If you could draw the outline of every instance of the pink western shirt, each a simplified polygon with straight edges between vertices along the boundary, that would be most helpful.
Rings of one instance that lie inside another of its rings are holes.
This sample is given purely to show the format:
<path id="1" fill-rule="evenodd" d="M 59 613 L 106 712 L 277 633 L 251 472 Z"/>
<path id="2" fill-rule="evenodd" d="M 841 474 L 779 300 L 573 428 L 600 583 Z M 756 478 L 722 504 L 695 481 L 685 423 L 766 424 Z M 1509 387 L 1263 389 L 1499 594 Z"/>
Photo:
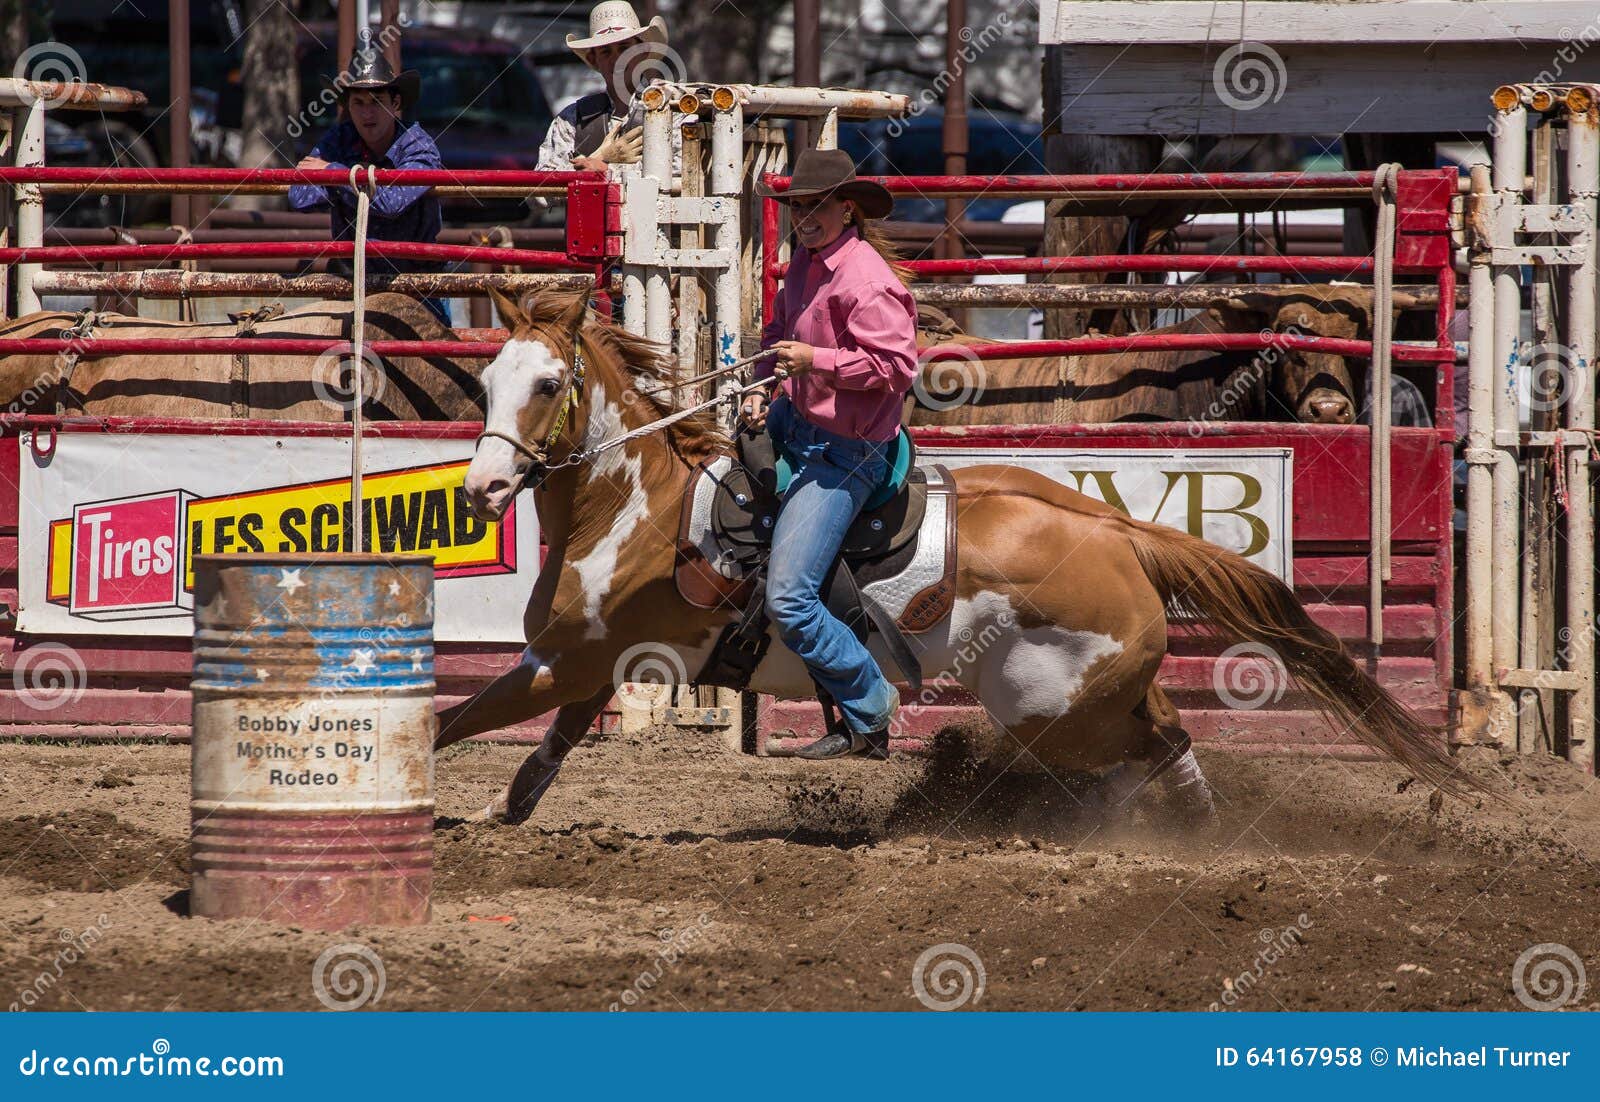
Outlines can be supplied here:
<path id="1" fill-rule="evenodd" d="M 781 386 L 797 410 L 807 421 L 829 432 L 878 443 L 894 439 L 902 422 L 904 398 L 917 373 L 916 310 L 913 298 L 880 255 L 852 228 L 816 253 L 797 248 L 762 338 L 762 348 L 784 339 L 811 344 L 815 350 L 812 371 L 786 379 Z M 773 364 L 766 360 L 756 366 L 755 379 L 772 376 Z"/>

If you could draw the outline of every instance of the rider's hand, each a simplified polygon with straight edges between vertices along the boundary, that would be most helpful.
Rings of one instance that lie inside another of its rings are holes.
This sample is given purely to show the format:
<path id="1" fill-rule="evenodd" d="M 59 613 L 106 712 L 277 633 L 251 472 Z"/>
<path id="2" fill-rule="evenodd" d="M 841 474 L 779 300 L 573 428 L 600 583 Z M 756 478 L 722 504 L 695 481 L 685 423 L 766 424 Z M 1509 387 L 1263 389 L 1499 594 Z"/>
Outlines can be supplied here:
<path id="1" fill-rule="evenodd" d="M 751 427 L 760 428 L 764 426 L 770 404 L 770 398 L 768 392 L 754 391 L 743 398 L 740 409 L 743 418 Z"/>
<path id="2" fill-rule="evenodd" d="M 800 375 L 812 369 L 815 349 L 811 345 L 796 341 L 779 341 L 770 346 L 769 350 L 775 354 L 775 367 L 787 375 Z"/>
<path id="3" fill-rule="evenodd" d="M 321 158 L 313 156 L 306 156 L 297 163 L 296 167 L 301 170 L 322 170 L 329 167 L 329 162 Z"/>
<path id="4" fill-rule="evenodd" d="M 642 126 L 635 126 L 625 131 L 626 119 L 610 130 L 593 156 L 608 164 L 631 164 L 641 160 L 643 143 Z"/>

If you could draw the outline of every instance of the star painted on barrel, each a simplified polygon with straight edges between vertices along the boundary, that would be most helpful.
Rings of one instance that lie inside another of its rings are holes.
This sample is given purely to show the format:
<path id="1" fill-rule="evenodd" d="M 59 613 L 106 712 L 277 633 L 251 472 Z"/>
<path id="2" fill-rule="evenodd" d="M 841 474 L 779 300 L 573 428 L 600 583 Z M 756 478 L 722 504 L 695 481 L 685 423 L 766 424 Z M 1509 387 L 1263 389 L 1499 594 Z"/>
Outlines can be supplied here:
<path id="1" fill-rule="evenodd" d="M 370 670 L 375 668 L 376 664 L 373 660 L 375 651 L 367 647 L 356 651 L 354 657 L 349 664 L 357 675 L 363 675 Z"/>
<path id="2" fill-rule="evenodd" d="M 422 672 L 424 669 L 424 659 L 427 653 L 421 648 L 416 648 L 411 652 L 412 668 L 412 672 Z"/>
<path id="3" fill-rule="evenodd" d="M 265 668 L 258 667 L 255 671 L 259 681 L 266 681 L 270 676 L 270 671 Z"/>
<path id="4" fill-rule="evenodd" d="M 391 580 L 387 585 L 388 592 L 391 596 L 398 597 L 401 590 L 401 583 L 397 580 Z"/>
<path id="5" fill-rule="evenodd" d="M 302 568 L 291 569 L 287 568 L 281 568 L 281 577 L 276 587 L 286 589 L 292 596 L 298 589 L 310 584 L 301 579 Z"/>

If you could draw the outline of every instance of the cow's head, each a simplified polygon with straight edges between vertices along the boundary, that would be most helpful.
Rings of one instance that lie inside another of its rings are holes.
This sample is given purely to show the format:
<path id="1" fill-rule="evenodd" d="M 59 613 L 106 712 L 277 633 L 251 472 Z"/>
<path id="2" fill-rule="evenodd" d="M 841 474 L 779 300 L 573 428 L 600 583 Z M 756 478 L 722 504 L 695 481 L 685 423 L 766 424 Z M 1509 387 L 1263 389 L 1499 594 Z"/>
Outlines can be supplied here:
<path id="1" fill-rule="evenodd" d="M 1271 392 L 1277 403 L 1290 412 L 1297 421 L 1318 424 L 1353 424 L 1356 416 L 1355 390 L 1346 357 L 1292 347 L 1278 347 L 1271 351 L 1278 359 L 1269 375 Z M 1366 324 L 1364 311 L 1342 297 L 1329 300 L 1309 295 L 1276 302 L 1267 313 L 1267 326 L 1274 334 L 1356 338 Z"/>

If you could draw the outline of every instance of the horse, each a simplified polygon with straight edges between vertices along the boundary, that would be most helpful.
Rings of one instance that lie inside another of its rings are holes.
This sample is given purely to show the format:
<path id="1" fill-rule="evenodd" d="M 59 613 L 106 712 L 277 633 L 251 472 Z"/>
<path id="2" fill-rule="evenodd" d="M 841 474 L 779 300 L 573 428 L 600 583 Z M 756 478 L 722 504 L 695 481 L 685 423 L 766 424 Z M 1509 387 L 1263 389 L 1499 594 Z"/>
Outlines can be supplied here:
<path id="1" fill-rule="evenodd" d="M 353 399 L 344 357 L 193 352 L 185 355 L 120 354 L 94 357 L 92 349 L 97 338 L 208 338 L 237 336 L 350 339 L 354 307 L 347 301 L 321 301 L 284 312 L 270 306 L 236 322 L 212 324 L 156 320 L 111 313 L 88 316 L 55 311 L 33 313 L 0 325 L 0 338 L 71 338 L 81 349 L 81 360 L 59 353 L 0 357 L 0 409 L 21 413 L 200 418 L 248 417 L 267 420 L 344 421 Z M 478 420 L 483 413 L 478 378 L 484 359 L 404 356 L 384 360 L 371 356 L 365 374 L 366 416 L 383 420 Z M 404 294 L 383 291 L 367 298 L 364 340 L 456 341 L 460 339 L 417 299 Z"/>
<path id="2" fill-rule="evenodd" d="M 1167 647 L 1169 610 L 1192 618 L 1221 640 L 1270 647 L 1328 716 L 1429 783 L 1451 792 L 1463 787 L 1441 737 L 1369 677 L 1281 580 L 1229 551 L 1171 528 L 1143 523 L 1035 472 L 999 464 L 957 470 L 957 591 L 949 612 L 920 636 L 922 667 L 963 684 L 1020 751 L 1049 772 L 1100 775 L 1098 793 L 1135 791 L 1151 815 L 1194 826 L 1214 821 L 1215 807 L 1176 710 L 1155 679 Z M 520 301 L 495 294 L 511 337 L 483 374 L 487 419 L 464 481 L 468 503 L 481 519 L 501 519 L 527 482 L 549 550 L 524 611 L 526 647 L 518 663 L 476 697 L 439 712 L 436 749 L 555 709 L 549 732 L 482 816 L 508 822 L 525 821 L 621 681 L 682 682 L 702 666 L 719 631 L 741 608 L 693 608 L 673 584 L 680 504 L 700 464 L 727 451 L 730 442 L 708 413 L 697 414 L 581 461 L 580 452 L 654 422 L 672 411 L 666 389 L 677 373 L 660 348 L 589 314 L 585 299 L 548 294 Z M 810 697 L 814 687 L 801 661 L 783 646 L 772 646 L 750 683 L 751 690 L 788 698 Z M 894 669 L 876 634 L 870 646 L 882 669 Z"/>

